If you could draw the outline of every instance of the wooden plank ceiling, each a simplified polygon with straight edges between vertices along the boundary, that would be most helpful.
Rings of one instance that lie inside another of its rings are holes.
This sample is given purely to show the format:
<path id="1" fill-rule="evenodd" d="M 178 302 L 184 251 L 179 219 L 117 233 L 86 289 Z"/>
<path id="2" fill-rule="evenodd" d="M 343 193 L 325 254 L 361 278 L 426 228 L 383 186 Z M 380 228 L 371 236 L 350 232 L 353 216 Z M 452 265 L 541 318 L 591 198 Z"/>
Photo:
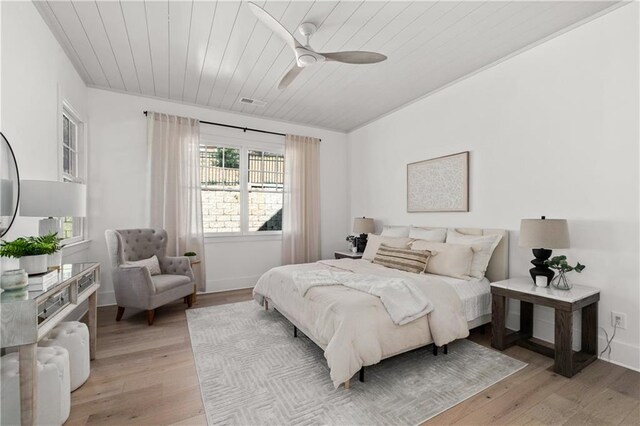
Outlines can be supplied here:
<path id="1" fill-rule="evenodd" d="M 254 17 L 246 5 L 238 1 L 171 1 L 37 1 L 36 5 L 86 83 L 91 86 L 153 96 L 205 106 L 344 131 L 350 130 L 498 60 L 516 51 L 610 7 L 617 2 L 595 1 L 442 1 L 438 2 L 370 1 L 257 1 L 304 44 L 304 39 L 295 31 L 302 22 L 312 22 L 319 28 L 309 44 L 318 51 L 365 50 L 377 51 L 390 57 L 384 63 L 368 65 L 349 65 L 332 62 L 308 68 L 286 89 L 278 90 L 278 82 L 295 62 L 294 53 Z M 264 107 L 249 106 L 238 102 L 242 96 L 267 102 Z"/>

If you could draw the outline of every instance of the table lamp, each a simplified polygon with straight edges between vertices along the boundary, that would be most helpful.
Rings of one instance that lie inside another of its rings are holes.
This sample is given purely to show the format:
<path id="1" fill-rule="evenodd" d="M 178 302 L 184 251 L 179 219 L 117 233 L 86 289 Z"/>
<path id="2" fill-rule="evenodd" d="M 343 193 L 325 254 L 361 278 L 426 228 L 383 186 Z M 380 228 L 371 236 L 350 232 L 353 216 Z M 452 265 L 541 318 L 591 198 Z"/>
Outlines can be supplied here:
<path id="1" fill-rule="evenodd" d="M 569 248 L 570 245 L 567 221 L 564 219 L 547 219 L 544 215 L 539 219 L 522 219 L 520 229 L 519 246 L 522 247 L 532 248 L 532 252 L 535 257 L 531 262 L 534 266 L 529 272 L 534 282 L 539 285 L 543 282 L 545 287 L 550 283 L 555 273 L 543 262 L 551 257 L 552 249 L 562 249 Z"/>
<path id="2" fill-rule="evenodd" d="M 354 218 L 353 233 L 356 234 L 360 234 L 357 238 L 356 246 L 358 252 L 364 252 L 367 242 L 367 234 L 375 232 L 375 227 L 374 220 L 371 218 L 362 217 L 362 218 Z"/>
<path id="3" fill-rule="evenodd" d="M 23 180 L 21 183 L 20 216 L 47 218 L 39 221 L 39 235 L 46 235 L 53 232 L 59 232 L 61 228 L 60 219 L 64 217 L 86 217 L 86 185 L 77 183 L 53 181 Z"/>

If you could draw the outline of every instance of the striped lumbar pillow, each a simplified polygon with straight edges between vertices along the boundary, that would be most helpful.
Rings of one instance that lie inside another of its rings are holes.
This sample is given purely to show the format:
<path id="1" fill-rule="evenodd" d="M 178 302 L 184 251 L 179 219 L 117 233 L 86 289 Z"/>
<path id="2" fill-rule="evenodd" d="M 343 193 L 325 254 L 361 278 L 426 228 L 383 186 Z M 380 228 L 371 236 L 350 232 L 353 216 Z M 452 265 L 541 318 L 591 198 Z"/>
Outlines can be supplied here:
<path id="1" fill-rule="evenodd" d="M 384 244 L 381 244 L 372 262 L 386 267 L 414 273 L 419 273 L 424 272 L 431 254 L 430 250 L 415 250 L 391 247 Z"/>

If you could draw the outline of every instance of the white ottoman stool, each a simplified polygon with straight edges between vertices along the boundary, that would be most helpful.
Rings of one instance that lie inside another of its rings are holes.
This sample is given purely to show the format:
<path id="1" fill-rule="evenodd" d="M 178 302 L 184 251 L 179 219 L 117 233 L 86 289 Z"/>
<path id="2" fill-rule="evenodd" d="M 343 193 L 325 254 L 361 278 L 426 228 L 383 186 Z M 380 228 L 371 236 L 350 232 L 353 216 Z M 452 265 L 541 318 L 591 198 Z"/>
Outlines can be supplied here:
<path id="1" fill-rule="evenodd" d="M 37 425 L 62 425 L 70 415 L 70 385 L 68 352 L 63 348 L 59 347 L 37 348 Z M 0 361 L 1 367 L 1 421 L 2 425 L 20 425 L 20 407 L 19 362 L 18 353 L 11 353 L 2 357 Z"/>
<path id="2" fill-rule="evenodd" d="M 88 327 L 83 323 L 74 321 L 72 322 L 63 322 L 58 325 L 43 339 L 39 342 L 39 346 L 45 347 L 58 346 L 65 348 L 69 352 L 71 389 L 73 391 L 80 387 L 88 379 L 90 372 L 90 361 L 89 334 Z"/>

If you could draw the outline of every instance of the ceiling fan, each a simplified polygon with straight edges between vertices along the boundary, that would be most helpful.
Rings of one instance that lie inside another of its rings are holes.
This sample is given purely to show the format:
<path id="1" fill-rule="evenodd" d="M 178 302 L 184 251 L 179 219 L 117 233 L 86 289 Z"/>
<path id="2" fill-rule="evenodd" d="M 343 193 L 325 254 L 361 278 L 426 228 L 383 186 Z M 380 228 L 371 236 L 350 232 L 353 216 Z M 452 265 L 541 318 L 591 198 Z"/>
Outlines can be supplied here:
<path id="1" fill-rule="evenodd" d="M 257 18 L 280 38 L 288 44 L 294 51 L 296 59 L 296 63 L 283 77 L 278 86 L 279 89 L 284 89 L 296 78 L 304 68 L 319 64 L 325 61 L 332 61 L 351 64 L 368 64 L 381 62 L 388 58 L 384 55 L 376 52 L 358 51 L 351 51 L 320 53 L 313 50 L 309 45 L 309 37 L 314 34 L 317 28 L 313 23 L 306 22 L 301 24 L 298 30 L 306 39 L 306 45 L 300 44 L 290 32 L 279 22 L 265 10 L 252 2 L 248 2 L 248 5 Z"/>

